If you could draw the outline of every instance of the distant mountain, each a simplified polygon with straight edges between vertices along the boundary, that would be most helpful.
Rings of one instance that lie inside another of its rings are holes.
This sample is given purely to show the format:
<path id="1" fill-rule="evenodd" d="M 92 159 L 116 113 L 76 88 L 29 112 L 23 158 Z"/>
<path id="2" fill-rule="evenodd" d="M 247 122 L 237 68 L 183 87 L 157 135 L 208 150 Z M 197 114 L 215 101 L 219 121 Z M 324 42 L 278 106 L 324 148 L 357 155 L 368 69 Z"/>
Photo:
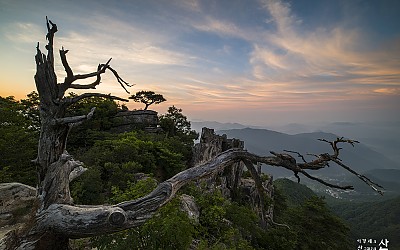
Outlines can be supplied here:
<path id="1" fill-rule="evenodd" d="M 328 131 L 343 136 L 358 140 L 372 149 L 381 153 L 400 164 L 400 129 L 399 131 L 400 122 L 397 121 L 387 122 L 380 121 L 382 122 L 341 122 L 323 123 L 303 124 L 295 123 L 271 127 L 273 130 L 283 132 L 283 133 L 294 134 L 319 131 Z"/>
<path id="2" fill-rule="evenodd" d="M 374 169 L 362 174 L 375 182 L 384 187 L 384 197 L 377 196 L 368 185 L 355 176 L 350 176 L 344 180 L 342 184 L 346 186 L 348 184 L 354 186 L 354 192 L 346 194 L 341 196 L 346 199 L 365 200 L 379 200 L 392 198 L 400 195 L 400 169 Z M 371 197 L 376 196 L 378 197 Z"/>
<path id="3" fill-rule="evenodd" d="M 191 121 L 191 128 L 199 133 L 201 133 L 203 127 L 205 127 L 216 130 L 223 130 L 236 129 L 240 129 L 248 127 L 248 126 L 237 123 L 222 123 L 214 121 Z"/>
<path id="4" fill-rule="evenodd" d="M 379 179 L 400 184 L 400 169 L 373 169 L 363 174 L 369 177 L 375 177 Z M 400 193 L 400 188 L 399 191 Z"/>
<path id="5" fill-rule="evenodd" d="M 271 127 L 271 129 L 288 134 L 296 134 L 300 133 L 313 132 L 317 130 L 315 127 L 308 125 L 297 123 L 290 123 L 288 124 L 279 126 Z"/>
<path id="6" fill-rule="evenodd" d="M 262 155 L 269 155 L 269 151 L 283 152 L 283 150 L 287 150 L 296 151 L 304 155 L 308 161 L 313 159 L 311 156 L 306 156 L 307 153 L 318 154 L 327 152 L 331 153 L 332 151 L 329 144 L 316 140 L 319 138 L 330 140 L 335 140 L 338 136 L 334 134 L 321 132 L 306 133 L 291 135 L 270 130 L 262 129 L 245 128 L 243 129 L 235 129 L 216 131 L 220 134 L 225 134 L 230 138 L 242 139 L 245 143 L 245 148 L 251 152 Z M 362 173 L 374 169 L 400 169 L 399 165 L 381 154 L 360 143 L 355 145 L 355 147 L 345 144 L 341 145 L 342 148 L 340 157 L 345 164 Z M 316 171 L 312 174 L 320 176 L 331 177 L 335 177 L 349 173 L 340 167 L 333 164 L 327 168 Z M 292 176 L 293 173 L 284 169 L 273 167 L 264 168 L 265 172 L 273 174 L 276 177 Z"/>

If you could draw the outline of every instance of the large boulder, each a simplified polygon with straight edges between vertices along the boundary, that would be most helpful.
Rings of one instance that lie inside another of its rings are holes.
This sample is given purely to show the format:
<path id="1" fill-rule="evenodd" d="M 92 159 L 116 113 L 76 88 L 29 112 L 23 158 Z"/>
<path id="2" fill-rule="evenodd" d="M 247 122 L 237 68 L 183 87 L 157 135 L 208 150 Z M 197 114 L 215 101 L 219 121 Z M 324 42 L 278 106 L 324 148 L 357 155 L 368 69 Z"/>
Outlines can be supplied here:
<path id="1" fill-rule="evenodd" d="M 33 203 L 36 197 L 36 189 L 27 185 L 19 183 L 0 183 L 0 227 L 12 224 L 17 222 L 21 222 L 25 220 L 27 215 L 30 211 L 32 209 Z"/>
<path id="2" fill-rule="evenodd" d="M 159 122 L 158 117 L 158 112 L 151 110 L 136 110 L 132 111 L 126 111 L 118 112 L 116 116 L 113 119 L 113 126 L 112 131 L 119 133 L 128 132 L 140 128 L 150 132 L 157 132 Z"/>

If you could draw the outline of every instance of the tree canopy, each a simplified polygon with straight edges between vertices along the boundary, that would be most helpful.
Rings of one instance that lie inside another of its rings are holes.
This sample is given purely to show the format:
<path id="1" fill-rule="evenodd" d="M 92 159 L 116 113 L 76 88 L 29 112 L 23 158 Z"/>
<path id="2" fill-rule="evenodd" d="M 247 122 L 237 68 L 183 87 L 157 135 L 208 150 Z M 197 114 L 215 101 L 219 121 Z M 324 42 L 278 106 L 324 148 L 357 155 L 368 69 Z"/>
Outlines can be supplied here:
<path id="1" fill-rule="evenodd" d="M 34 186 L 37 178 L 35 165 L 31 161 L 36 157 L 37 149 L 37 140 L 39 135 L 38 131 L 39 125 L 37 103 L 37 93 L 33 92 L 28 94 L 28 98 L 17 101 L 12 96 L 6 97 L 0 97 L 0 156 L 0 182 L 8 182 L 15 181 Z"/>
<path id="2" fill-rule="evenodd" d="M 136 92 L 136 94 L 130 96 L 129 99 L 131 99 L 135 101 L 136 102 L 140 102 L 145 104 L 145 106 L 144 110 L 147 110 L 150 105 L 154 104 L 158 104 L 163 102 L 167 100 L 160 94 L 156 94 L 155 92 L 151 91 L 145 91 L 143 90 L 141 91 Z"/>

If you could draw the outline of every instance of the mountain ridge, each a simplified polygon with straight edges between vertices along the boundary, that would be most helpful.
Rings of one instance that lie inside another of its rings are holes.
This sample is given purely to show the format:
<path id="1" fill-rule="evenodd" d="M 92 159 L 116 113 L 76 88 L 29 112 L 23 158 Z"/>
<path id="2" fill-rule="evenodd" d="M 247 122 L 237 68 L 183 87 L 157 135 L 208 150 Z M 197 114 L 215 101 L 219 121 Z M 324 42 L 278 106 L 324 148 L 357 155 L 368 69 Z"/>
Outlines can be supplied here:
<path id="1" fill-rule="evenodd" d="M 362 122 L 337 121 L 335 122 L 318 122 L 310 124 L 293 122 L 287 124 L 263 126 L 259 125 L 245 125 L 238 123 L 225 123 L 214 121 L 196 121 L 192 123 L 192 128 L 201 133 L 202 126 L 216 130 L 224 130 L 246 128 L 266 129 L 280 132 L 292 135 L 304 133 L 323 132 L 329 132 L 341 136 L 357 140 L 394 161 L 400 166 L 400 130 L 397 129 L 400 125 L 400 122 L 396 121 Z"/>
<path id="2" fill-rule="evenodd" d="M 291 135 L 267 129 L 243 128 L 241 129 L 219 130 L 217 133 L 226 135 L 231 138 L 236 138 L 245 141 L 245 148 L 251 152 L 262 155 L 266 155 L 270 151 L 282 152 L 284 150 L 288 150 L 298 152 L 305 156 L 308 162 L 313 158 L 306 154 L 312 154 L 331 153 L 332 149 L 328 143 L 322 142 L 316 139 L 335 140 L 338 136 L 332 133 L 320 132 L 304 133 Z M 387 158 L 383 155 L 369 148 L 361 143 L 357 143 L 354 147 L 346 144 L 341 144 L 342 149 L 340 157 L 345 164 L 362 173 L 374 169 L 400 169 L 400 166 L 395 162 Z M 311 174 L 321 175 L 329 177 L 341 175 L 348 171 L 335 166 L 319 170 Z M 293 175 L 290 171 L 273 168 L 269 168 L 268 171 L 264 168 L 265 171 L 274 175 L 280 177 L 284 177 Z"/>

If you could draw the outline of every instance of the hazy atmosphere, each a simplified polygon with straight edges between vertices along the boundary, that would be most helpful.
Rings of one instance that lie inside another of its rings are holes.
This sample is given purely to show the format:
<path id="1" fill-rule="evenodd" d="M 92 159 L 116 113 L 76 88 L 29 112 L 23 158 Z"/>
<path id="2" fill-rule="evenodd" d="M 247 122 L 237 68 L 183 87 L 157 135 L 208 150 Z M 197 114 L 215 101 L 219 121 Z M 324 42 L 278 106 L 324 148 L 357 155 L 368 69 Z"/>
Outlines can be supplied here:
<path id="1" fill-rule="evenodd" d="M 71 66 L 77 74 L 95 71 L 99 63 L 104 63 L 112 56 L 111 64 L 125 80 L 136 85 L 130 89 L 131 93 L 141 90 L 152 90 L 164 95 L 168 102 L 152 107 L 163 114 L 168 106 L 177 105 L 192 120 L 213 120 L 221 122 L 234 122 L 262 126 L 281 123 L 398 121 L 400 101 L 400 28 L 400 1 L 267 1 L 198 1 L 194 0 L 148 1 L 14 1 L 0 0 L 0 50 L 2 57 L 0 64 L 0 96 L 12 95 L 19 99 L 35 89 L 33 77 L 35 71 L 34 56 L 38 40 L 42 49 L 45 43 L 45 16 L 57 23 L 59 31 L 56 35 L 55 47 L 69 49 L 68 58 Z M 128 97 L 109 74 L 96 92 L 110 93 L 123 97 Z M 65 75 L 61 63 L 57 60 L 58 77 L 61 82 Z M 142 105 L 132 102 L 127 104 L 130 109 L 141 109 Z"/>

